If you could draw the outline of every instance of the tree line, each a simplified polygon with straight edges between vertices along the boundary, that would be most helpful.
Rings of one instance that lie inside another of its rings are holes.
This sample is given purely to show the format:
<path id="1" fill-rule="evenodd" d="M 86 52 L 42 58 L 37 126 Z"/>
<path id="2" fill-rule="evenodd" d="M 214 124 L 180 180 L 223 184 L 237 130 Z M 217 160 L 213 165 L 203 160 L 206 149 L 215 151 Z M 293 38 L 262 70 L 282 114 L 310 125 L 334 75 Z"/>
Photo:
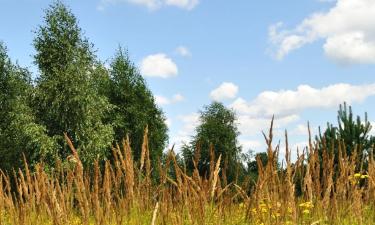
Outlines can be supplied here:
<path id="1" fill-rule="evenodd" d="M 69 164 L 67 159 L 71 153 L 64 139 L 65 133 L 76 146 L 83 164 L 90 167 L 97 160 L 111 159 L 111 146 L 121 142 L 127 135 L 130 139 L 135 161 L 139 162 L 144 132 L 147 126 L 151 161 L 154 168 L 158 168 L 158 163 L 163 161 L 165 149 L 168 141 L 167 129 L 164 112 L 156 105 L 153 95 L 136 66 L 131 61 L 126 49 L 119 47 L 111 60 L 108 69 L 97 57 L 93 44 L 84 36 L 76 18 L 68 7 L 60 2 L 54 2 L 45 12 L 43 24 L 36 29 L 33 44 L 35 49 L 34 62 L 39 72 L 35 80 L 30 71 L 14 62 L 9 58 L 5 44 L 0 44 L 0 169 L 6 171 L 23 167 L 23 156 L 30 165 L 40 162 L 44 162 L 46 169 L 52 168 L 57 159 Z M 227 182 L 236 182 L 249 177 L 256 181 L 257 173 L 257 158 L 265 164 L 267 160 L 267 153 L 244 152 L 238 141 L 239 131 L 238 131 L 235 112 L 218 102 L 214 102 L 200 110 L 200 123 L 191 141 L 183 146 L 179 159 L 188 172 L 197 167 L 202 175 L 209 174 L 212 153 L 217 156 L 221 155 L 223 168 Z M 337 143 L 344 142 L 349 156 L 355 148 L 360 149 L 362 159 L 369 156 L 375 141 L 374 137 L 370 135 L 371 127 L 366 114 L 363 122 L 359 116 L 355 118 L 350 107 L 345 104 L 338 110 L 338 126 L 328 123 L 327 128 L 318 134 L 315 138 L 321 149 L 326 148 L 337 154 Z M 193 161 L 199 153 L 199 162 Z"/>
<path id="2" fill-rule="evenodd" d="M 64 139 L 64 132 L 71 138 L 79 153 L 84 164 L 91 165 L 96 160 L 102 160 L 110 158 L 111 148 L 116 142 L 120 143 L 127 134 L 131 140 L 135 158 L 139 158 L 144 129 L 148 126 L 148 131 L 152 158 L 161 157 L 167 142 L 167 128 L 163 112 L 155 103 L 154 98 L 145 81 L 134 64 L 130 61 L 127 51 L 120 46 L 112 59 L 108 70 L 95 54 L 94 47 L 82 33 L 77 20 L 68 7 L 60 2 L 54 2 L 45 12 L 44 23 L 36 29 L 33 44 L 36 51 L 34 61 L 39 70 L 38 76 L 34 79 L 28 70 L 11 61 L 4 44 L 0 45 L 0 126 L 0 169 L 7 170 L 22 167 L 24 154 L 27 161 L 32 164 L 41 161 L 47 166 L 53 165 L 55 159 L 65 159 L 71 154 Z"/>

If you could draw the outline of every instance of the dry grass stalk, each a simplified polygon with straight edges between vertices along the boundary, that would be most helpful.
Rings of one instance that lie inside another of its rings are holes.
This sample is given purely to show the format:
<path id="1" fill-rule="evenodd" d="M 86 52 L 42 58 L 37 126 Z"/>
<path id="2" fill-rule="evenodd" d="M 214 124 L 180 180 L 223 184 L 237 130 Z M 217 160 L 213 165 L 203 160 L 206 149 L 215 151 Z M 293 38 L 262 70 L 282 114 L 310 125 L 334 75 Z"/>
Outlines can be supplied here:
<path id="1" fill-rule="evenodd" d="M 216 188 L 217 188 L 217 183 L 219 179 L 220 166 L 221 160 L 221 155 L 220 155 L 216 163 L 214 172 L 213 173 L 213 178 L 211 192 L 211 199 L 214 200 Z"/>

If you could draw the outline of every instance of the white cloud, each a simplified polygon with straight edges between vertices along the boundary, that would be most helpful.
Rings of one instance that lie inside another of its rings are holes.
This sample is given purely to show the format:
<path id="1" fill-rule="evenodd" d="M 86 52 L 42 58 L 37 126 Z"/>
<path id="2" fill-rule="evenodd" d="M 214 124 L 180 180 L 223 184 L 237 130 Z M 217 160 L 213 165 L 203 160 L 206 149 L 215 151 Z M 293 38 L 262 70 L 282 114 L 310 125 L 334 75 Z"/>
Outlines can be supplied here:
<path id="1" fill-rule="evenodd" d="M 171 6 L 175 6 L 183 9 L 190 10 L 194 8 L 194 7 L 198 5 L 199 1 L 200 0 L 165 0 L 165 4 Z"/>
<path id="2" fill-rule="evenodd" d="M 160 0 L 126 0 L 130 3 L 136 4 L 139 5 L 146 6 L 148 8 L 153 10 L 158 8 L 161 7 L 162 3 Z"/>
<path id="3" fill-rule="evenodd" d="M 308 126 L 305 124 L 299 124 L 289 133 L 292 135 L 306 135 L 304 136 L 308 135 Z M 310 133 L 311 131 L 313 136 L 314 135 L 313 131 L 314 131 L 310 126 Z"/>
<path id="4" fill-rule="evenodd" d="M 177 54 L 183 57 L 191 57 L 192 55 L 190 51 L 187 47 L 183 46 L 178 46 L 180 47 L 177 47 L 175 51 L 176 51 Z"/>
<path id="5" fill-rule="evenodd" d="M 172 119 L 168 118 L 165 120 L 165 123 L 169 129 L 172 125 Z"/>
<path id="6" fill-rule="evenodd" d="M 178 70 L 177 66 L 173 61 L 173 60 L 166 55 L 162 53 L 157 53 L 159 54 L 150 55 L 146 57 L 141 61 L 140 70 L 142 75 L 150 77 L 154 77 L 167 78 L 175 76 L 178 74 Z"/>
<path id="7" fill-rule="evenodd" d="M 176 103 L 183 101 L 186 98 L 180 94 L 175 94 L 173 97 L 169 98 L 159 95 L 155 95 L 155 100 L 156 104 L 160 105 L 160 106 L 173 104 Z"/>
<path id="8" fill-rule="evenodd" d="M 276 49 L 275 54 L 276 58 L 281 59 L 291 52 L 307 44 L 323 39 L 325 42 L 323 47 L 326 55 L 341 64 L 367 63 L 375 63 L 375 20 L 371 20 L 375 12 L 375 0 L 337 0 L 333 7 L 326 12 L 316 12 L 306 18 L 298 25 L 293 29 L 282 29 L 282 23 L 278 23 L 269 27 L 269 39 Z"/>
<path id="9" fill-rule="evenodd" d="M 211 99 L 212 99 L 216 101 L 220 101 L 228 99 L 232 99 L 236 97 L 239 89 L 235 84 L 228 82 L 223 82 L 219 87 L 213 90 L 210 94 Z"/>
<path id="10" fill-rule="evenodd" d="M 97 8 L 97 9 L 103 11 L 107 5 L 114 5 L 122 3 L 128 3 L 143 6 L 149 9 L 150 10 L 155 10 L 159 9 L 164 6 L 172 6 L 183 9 L 188 10 L 190 10 L 197 6 L 199 2 L 199 0 L 101 0 Z"/>
<path id="11" fill-rule="evenodd" d="M 238 127 L 242 135 L 249 136 L 260 134 L 263 130 L 267 135 L 268 130 L 270 127 L 272 117 L 262 117 L 256 116 L 256 117 L 249 115 L 240 113 L 237 117 L 238 117 Z M 294 114 L 292 115 L 285 116 L 283 117 L 275 118 L 274 123 L 274 128 L 276 129 L 281 128 L 289 124 L 297 121 L 300 119 L 299 115 Z"/>
<path id="12" fill-rule="evenodd" d="M 267 132 L 270 126 L 270 122 L 273 115 L 275 115 L 274 128 L 275 135 L 284 135 L 281 129 L 299 121 L 300 119 L 300 113 L 307 109 L 318 108 L 335 108 L 345 101 L 349 104 L 363 102 L 367 97 L 375 95 L 375 82 L 374 84 L 362 85 L 336 84 L 325 87 L 319 89 L 311 87 L 307 85 L 301 85 L 295 90 L 265 91 L 252 100 L 248 101 L 242 98 L 237 98 L 233 103 L 229 105 L 237 113 L 239 130 L 242 135 L 249 136 L 258 134 L 262 131 Z M 295 128 L 291 130 L 291 134 L 296 135 L 307 135 L 307 126 L 302 124 L 297 124 Z M 311 129 L 313 135 L 316 129 Z"/>
<path id="13" fill-rule="evenodd" d="M 171 138 L 170 143 L 175 145 L 175 151 L 179 151 L 184 143 L 188 143 L 191 139 L 192 134 L 193 136 L 194 131 L 199 124 L 199 118 L 200 118 L 198 113 L 192 113 L 185 115 L 181 115 L 177 117 L 177 120 L 181 121 L 183 125 L 182 126 L 180 130 L 175 134 L 173 134 Z"/>
<path id="14" fill-rule="evenodd" d="M 336 107 L 341 103 L 345 101 L 348 103 L 354 103 L 363 102 L 367 97 L 375 95 L 375 83 L 363 85 L 353 85 L 340 83 L 318 89 L 307 85 L 302 85 L 298 86 L 297 90 L 281 90 L 276 92 L 272 91 L 266 91 L 261 93 L 253 100 L 249 102 L 241 98 L 236 99 L 231 105 L 231 107 L 240 113 L 252 116 L 253 117 L 260 117 L 276 115 L 278 117 L 282 117 L 298 113 L 306 109 L 313 108 L 325 108 Z"/>
<path id="15" fill-rule="evenodd" d="M 239 142 L 242 147 L 243 152 L 248 152 L 246 151 L 251 150 L 260 149 L 260 148 L 265 146 L 264 143 L 260 142 L 261 141 L 253 140 L 242 139 L 240 140 L 239 141 Z"/>

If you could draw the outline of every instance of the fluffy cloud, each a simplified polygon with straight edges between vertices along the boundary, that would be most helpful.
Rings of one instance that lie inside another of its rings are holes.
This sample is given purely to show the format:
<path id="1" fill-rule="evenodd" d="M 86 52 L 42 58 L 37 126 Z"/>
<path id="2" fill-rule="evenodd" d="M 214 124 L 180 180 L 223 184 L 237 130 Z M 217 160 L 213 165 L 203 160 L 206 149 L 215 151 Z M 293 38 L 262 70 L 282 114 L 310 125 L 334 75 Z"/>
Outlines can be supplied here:
<path id="1" fill-rule="evenodd" d="M 210 94 L 211 99 L 212 99 L 216 101 L 220 101 L 228 99 L 232 99 L 236 97 L 239 88 L 235 84 L 228 82 L 224 82 L 217 88 L 213 90 Z"/>
<path id="2" fill-rule="evenodd" d="M 145 76 L 154 77 L 167 78 L 175 76 L 178 74 L 178 70 L 177 66 L 173 61 L 173 60 L 162 53 L 151 55 L 150 55 L 144 58 L 141 63 L 140 68 L 141 74 Z"/>
<path id="3" fill-rule="evenodd" d="M 265 147 L 264 143 L 260 142 L 261 141 L 254 140 L 240 139 L 239 142 L 242 147 L 243 152 L 247 152 L 249 150 L 253 150 L 258 149 L 262 147 Z"/>
<path id="4" fill-rule="evenodd" d="M 169 129 L 172 125 L 172 119 L 168 118 L 165 120 L 165 123 Z"/>
<path id="5" fill-rule="evenodd" d="M 155 10 L 159 9 L 164 6 L 172 6 L 187 10 L 190 10 L 197 6 L 199 2 L 199 0 L 102 0 L 98 6 L 99 11 L 100 10 L 104 10 L 106 6 L 110 4 L 113 5 L 121 3 L 128 3 L 143 6 L 149 9 L 150 10 Z"/>
<path id="6" fill-rule="evenodd" d="M 171 137 L 170 142 L 173 145 L 175 145 L 175 151 L 179 151 L 184 143 L 188 143 L 190 141 L 191 137 L 193 134 L 195 129 L 198 125 L 200 120 L 199 119 L 199 114 L 197 113 L 190 113 L 192 114 L 181 115 L 176 118 L 183 123 L 182 128 L 175 134 Z"/>
<path id="7" fill-rule="evenodd" d="M 156 104 L 160 105 L 160 106 L 173 104 L 176 103 L 180 102 L 184 100 L 184 98 L 181 94 L 177 94 L 172 97 L 173 98 L 169 98 L 159 95 L 155 95 L 155 100 Z"/>
<path id="8" fill-rule="evenodd" d="M 198 6 L 199 0 L 165 0 L 165 4 L 171 6 L 179 7 L 180 8 L 189 10 L 193 9 L 197 4 Z"/>
<path id="9" fill-rule="evenodd" d="M 269 27 L 269 39 L 276 49 L 275 55 L 277 59 L 281 59 L 291 52 L 305 45 L 322 39 L 325 40 L 323 48 L 326 55 L 339 63 L 345 64 L 364 63 L 375 63 L 375 20 L 370 19 L 375 13 L 375 1 L 371 0 L 337 0 L 333 7 L 326 12 L 318 12 L 311 15 L 306 18 L 298 25 L 293 29 L 282 29 L 283 24 L 281 22 Z"/>
<path id="10" fill-rule="evenodd" d="M 190 51 L 187 47 L 183 46 L 178 46 L 180 47 L 177 47 L 175 51 L 176 51 L 177 54 L 183 57 L 188 57 L 192 56 L 192 55 Z"/>
<path id="11" fill-rule="evenodd" d="M 255 117 L 259 117 L 276 115 L 277 117 L 281 117 L 293 114 L 296 114 L 308 108 L 325 108 L 336 107 L 345 100 L 348 104 L 364 101 L 367 97 L 375 95 L 375 83 L 363 85 L 353 85 L 341 83 L 321 88 L 321 89 L 314 88 L 308 85 L 302 85 L 298 86 L 297 90 L 283 90 L 275 92 L 273 91 L 266 91 L 261 93 L 252 101 L 248 102 L 241 98 L 236 99 L 230 106 L 240 113 Z"/>
<path id="12" fill-rule="evenodd" d="M 247 136 L 258 135 L 263 131 L 267 132 L 270 127 L 272 117 L 255 117 L 250 115 L 244 114 L 240 114 L 236 117 L 238 117 L 238 127 L 242 135 Z M 299 115 L 293 114 L 294 115 L 290 115 L 282 117 L 276 117 L 274 121 L 274 126 L 272 126 L 276 129 L 281 128 L 289 124 L 297 121 L 300 119 Z"/>
<path id="13" fill-rule="evenodd" d="M 308 85 L 301 85 L 295 90 L 265 91 L 252 100 L 248 101 L 242 98 L 238 98 L 228 106 L 237 112 L 239 130 L 243 136 L 248 136 L 259 135 L 261 131 L 266 131 L 269 129 L 272 116 L 275 115 L 274 127 L 275 135 L 283 138 L 283 131 L 280 129 L 300 121 L 300 113 L 307 109 L 318 108 L 335 108 L 340 104 L 345 101 L 350 104 L 363 102 L 367 97 L 375 95 L 375 84 L 360 85 L 340 84 L 336 84 L 321 88 L 320 89 L 311 87 Z M 296 124 L 294 129 L 290 130 L 292 135 L 308 136 L 307 126 L 303 124 Z M 311 132 L 316 134 L 316 130 L 312 128 Z"/>

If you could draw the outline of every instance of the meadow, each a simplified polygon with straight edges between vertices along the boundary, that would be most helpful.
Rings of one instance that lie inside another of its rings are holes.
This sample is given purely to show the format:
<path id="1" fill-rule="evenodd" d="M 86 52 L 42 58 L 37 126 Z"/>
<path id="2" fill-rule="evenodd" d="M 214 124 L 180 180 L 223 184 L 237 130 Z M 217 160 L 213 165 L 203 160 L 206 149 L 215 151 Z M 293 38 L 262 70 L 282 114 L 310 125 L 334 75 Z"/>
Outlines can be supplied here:
<path id="1" fill-rule="evenodd" d="M 221 172 L 222 163 L 221 156 L 215 156 L 211 150 L 210 173 L 206 176 L 201 176 L 196 168 L 192 174 L 188 174 L 182 165 L 178 165 L 174 151 L 169 151 L 167 159 L 156 168 L 152 168 L 150 163 L 147 132 L 144 136 L 140 164 L 134 163 L 129 139 L 125 139 L 122 144 L 113 147 L 113 160 L 102 163 L 96 162 L 93 169 L 85 169 L 75 148 L 69 137 L 65 136 L 72 153 L 68 158 L 69 164 L 65 165 L 58 162 L 55 170 L 45 171 L 43 164 L 38 164 L 31 171 L 25 161 L 25 170 L 15 171 L 11 174 L 0 173 L 0 224 L 121 224 L 169 224 L 173 225 L 186 224 L 281 224 L 374 224 L 375 220 L 374 208 L 375 198 L 375 163 L 371 154 L 368 158 L 366 171 L 357 165 L 362 160 L 357 157 L 356 151 L 350 156 L 346 156 L 344 143 L 337 146 L 339 158 L 336 163 L 332 151 L 323 147 L 322 159 L 319 159 L 318 144 L 310 139 L 308 148 L 298 153 L 298 160 L 291 163 L 291 151 L 287 146 L 281 169 L 277 166 L 280 148 L 272 145 L 272 127 L 266 137 L 268 161 L 264 166 L 258 158 L 259 178 L 253 186 L 249 187 L 249 182 L 226 184 L 225 176 Z M 158 170 L 160 175 L 156 180 L 151 177 L 152 170 Z M 194 157 L 196 163 L 199 159 L 199 148 Z M 286 147 L 289 138 L 285 134 Z"/>

